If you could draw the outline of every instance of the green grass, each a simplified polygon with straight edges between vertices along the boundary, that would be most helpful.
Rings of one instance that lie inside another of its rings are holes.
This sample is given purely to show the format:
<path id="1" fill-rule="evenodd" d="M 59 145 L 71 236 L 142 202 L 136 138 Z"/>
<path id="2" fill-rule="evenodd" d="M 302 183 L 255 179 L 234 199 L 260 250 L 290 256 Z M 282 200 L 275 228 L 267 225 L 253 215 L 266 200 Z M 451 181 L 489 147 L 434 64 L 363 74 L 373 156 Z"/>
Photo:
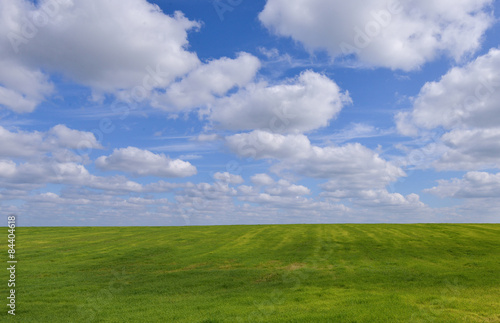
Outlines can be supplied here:
<path id="1" fill-rule="evenodd" d="M 214 226 L 204 227 L 147 227 L 17 228 L 17 302 L 16 317 L 9 316 L 5 305 L 0 321 L 40 322 L 368 322 L 500 322 L 500 225 L 493 224 L 351 225 Z M 3 270 L 0 277 L 2 295 L 7 296 L 7 271 Z M 7 243 L 6 228 L 2 238 Z"/>

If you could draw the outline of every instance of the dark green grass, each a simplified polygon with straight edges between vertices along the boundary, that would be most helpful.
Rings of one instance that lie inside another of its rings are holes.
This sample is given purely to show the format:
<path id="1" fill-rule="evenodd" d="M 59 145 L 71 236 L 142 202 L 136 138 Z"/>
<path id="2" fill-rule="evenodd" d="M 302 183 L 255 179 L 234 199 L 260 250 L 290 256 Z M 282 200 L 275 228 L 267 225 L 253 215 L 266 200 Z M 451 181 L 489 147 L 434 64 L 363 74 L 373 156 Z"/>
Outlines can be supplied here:
<path id="1" fill-rule="evenodd" d="M 197 227 L 17 228 L 17 304 L 16 317 L 8 317 L 6 305 L 0 320 L 26 322 L 299 322 L 500 322 L 500 225 L 489 224 L 359 225 L 336 225 L 217 226 Z M 5 269 L 0 277 L 4 302 L 7 296 L 7 273 Z M 6 229 L 1 238 L 7 243 Z"/>

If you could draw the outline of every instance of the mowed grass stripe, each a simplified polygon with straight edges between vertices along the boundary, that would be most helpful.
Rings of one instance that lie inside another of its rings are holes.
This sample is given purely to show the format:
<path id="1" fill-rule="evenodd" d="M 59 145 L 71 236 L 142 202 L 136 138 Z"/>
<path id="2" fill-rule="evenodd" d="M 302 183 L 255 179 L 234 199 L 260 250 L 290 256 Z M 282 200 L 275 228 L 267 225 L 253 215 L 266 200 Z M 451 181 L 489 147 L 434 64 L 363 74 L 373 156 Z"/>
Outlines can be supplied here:
<path id="1" fill-rule="evenodd" d="M 382 224 L 341 224 L 337 225 L 276 225 L 254 226 L 40 228 L 17 228 L 17 318 L 24 322 L 427 322 L 500 322 L 500 258 L 500 224 L 414 224 L 410 225 Z M 6 270 L 0 277 L 8 281 Z M 5 311 L 4 320 L 10 320 Z"/>

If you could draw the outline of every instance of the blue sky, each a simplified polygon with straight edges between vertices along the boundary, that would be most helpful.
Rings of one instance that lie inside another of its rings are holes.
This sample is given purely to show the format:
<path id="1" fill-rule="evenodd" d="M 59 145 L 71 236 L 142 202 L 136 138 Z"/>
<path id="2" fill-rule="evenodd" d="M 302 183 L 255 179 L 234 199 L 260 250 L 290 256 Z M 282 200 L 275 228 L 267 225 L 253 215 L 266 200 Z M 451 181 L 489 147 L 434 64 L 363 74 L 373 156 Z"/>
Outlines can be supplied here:
<path id="1" fill-rule="evenodd" d="M 0 0 L 0 206 L 3 214 L 16 213 L 22 226 L 88 225 L 190 225 L 213 224 L 387 222 L 498 222 L 500 187 L 500 65 L 498 1 L 484 0 L 442 1 L 360 1 L 294 0 L 146 1 L 142 0 L 74 1 L 56 0 L 36 1 Z"/>

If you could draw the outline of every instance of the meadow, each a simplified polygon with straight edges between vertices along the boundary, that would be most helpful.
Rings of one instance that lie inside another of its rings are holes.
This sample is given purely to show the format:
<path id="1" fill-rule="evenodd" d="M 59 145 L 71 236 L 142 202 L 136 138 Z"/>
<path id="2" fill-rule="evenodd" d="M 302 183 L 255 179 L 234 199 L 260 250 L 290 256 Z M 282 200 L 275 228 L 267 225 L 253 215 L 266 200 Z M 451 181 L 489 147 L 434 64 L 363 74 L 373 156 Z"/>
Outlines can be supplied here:
<path id="1" fill-rule="evenodd" d="M 15 317 L 9 316 L 5 305 L 0 321 L 39 322 L 276 322 L 500 322 L 500 224 L 321 224 L 313 225 L 195 226 L 187 227 L 21 227 L 16 230 L 17 280 L 17 305 Z M 8 271 L 4 270 L 0 275 L 1 292 L 5 301 L 7 294 Z M 7 228 L 1 236 L 7 245 Z"/>

